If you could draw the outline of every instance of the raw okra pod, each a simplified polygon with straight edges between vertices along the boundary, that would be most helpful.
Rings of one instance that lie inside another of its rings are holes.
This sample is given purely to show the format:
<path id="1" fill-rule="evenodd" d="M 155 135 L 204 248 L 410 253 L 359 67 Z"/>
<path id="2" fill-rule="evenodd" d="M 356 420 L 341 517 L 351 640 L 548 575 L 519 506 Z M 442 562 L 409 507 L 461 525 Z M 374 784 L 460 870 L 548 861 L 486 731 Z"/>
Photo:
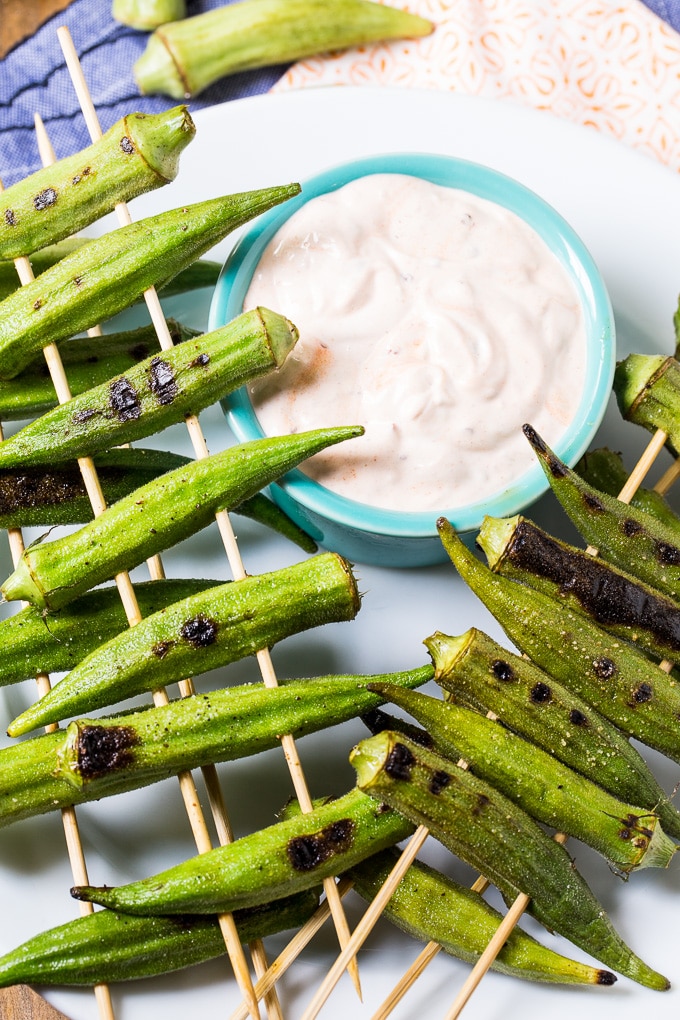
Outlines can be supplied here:
<path id="1" fill-rule="evenodd" d="M 513 654 L 482 632 L 473 628 L 457 638 L 437 632 L 424 641 L 435 666 L 435 680 L 455 699 L 484 712 L 491 711 L 507 726 L 619 798 L 638 804 L 660 816 L 664 831 L 680 840 L 680 815 L 652 774 L 643 758 L 619 730 L 587 703 L 527 659 Z"/>
<path id="2" fill-rule="evenodd" d="M 481 895 L 456 883 L 417 859 L 410 867 L 394 892 L 382 914 L 403 931 L 421 941 L 439 943 L 448 954 L 471 964 L 476 962 L 494 935 L 503 916 L 488 905 Z M 543 946 L 517 926 L 511 933 L 491 968 L 510 976 L 532 981 L 565 984 L 613 985 L 617 978 L 610 972 L 568 959 Z M 348 871 L 356 892 L 370 902 L 384 883 L 398 858 L 396 850 L 386 850 L 358 864 Z"/>
<path id="3" fill-rule="evenodd" d="M 108 911 L 98 911 L 36 935 L 0 959 L 0 988 L 21 983 L 75 986 L 115 982 L 157 976 L 222 956 L 225 952 L 224 938 L 216 918 L 198 915 L 184 915 L 180 917 L 135 917 Z M 318 895 L 314 888 L 276 902 L 236 912 L 235 919 L 241 941 L 245 943 L 303 925 L 314 912 L 318 904 Z"/>
<path id="4" fill-rule="evenodd" d="M 0 467 L 31 466 L 85 456 L 153 434 L 198 412 L 245 383 L 281 366 L 297 341 L 298 332 L 289 320 L 263 307 L 242 314 L 216 331 L 188 340 L 171 350 L 154 354 L 124 372 L 60 405 L 18 431 L 0 445 Z"/>
<path id="5" fill-rule="evenodd" d="M 0 589 L 7 600 L 22 599 L 49 611 L 57 609 L 96 585 L 137 564 L 207 526 L 217 510 L 232 509 L 308 457 L 332 444 L 362 434 L 360 426 L 322 430 L 254 441 L 236 446 L 163 475 L 112 505 L 100 516 L 77 531 L 54 541 L 37 543 L 26 549 L 14 572 Z"/>
<path id="6" fill-rule="evenodd" d="M 669 987 L 668 980 L 641 961 L 617 934 L 600 904 L 578 872 L 565 848 L 550 838 L 533 819 L 487 783 L 443 757 L 414 744 L 406 738 L 386 731 L 355 746 L 350 759 L 356 770 L 359 788 L 408 817 L 414 825 L 424 824 L 439 841 L 494 883 L 509 902 L 523 892 L 531 898 L 528 910 L 550 930 L 556 931 L 609 967 L 650 988 L 663 991 Z"/>
<path id="7" fill-rule="evenodd" d="M 622 416 L 652 432 L 661 429 L 667 434 L 666 446 L 677 456 L 680 451 L 680 363 L 672 357 L 631 354 L 617 364 L 614 376 L 613 387 Z"/>
<path id="8" fill-rule="evenodd" d="M 117 587 L 111 586 L 96 589 L 75 600 L 47 620 L 40 611 L 29 605 L 0 623 L 0 685 L 4 686 L 35 677 L 39 672 L 54 673 L 70 670 L 88 654 L 129 627 Z M 224 581 L 201 579 L 168 579 L 134 583 L 135 594 L 142 616 L 150 616 L 171 604 L 215 586 L 222 585 Z"/>
<path id="9" fill-rule="evenodd" d="M 285 681 L 276 689 L 250 684 L 174 701 L 166 706 L 128 712 L 114 717 L 75 720 L 65 729 L 19 742 L 0 751 L 0 826 L 60 808 L 92 801 L 156 783 L 173 774 L 214 763 L 239 759 L 278 746 L 282 734 L 291 733 L 296 739 L 348 720 L 383 701 L 380 695 L 367 689 L 370 682 L 384 680 L 393 685 L 418 686 L 432 678 L 432 667 L 427 667 L 381 677 L 337 676 Z"/>
<path id="10" fill-rule="evenodd" d="M 586 452 L 574 469 L 581 479 L 594 488 L 616 498 L 623 489 L 629 477 L 620 455 L 606 448 L 600 448 Z M 663 496 L 653 489 L 639 487 L 630 501 L 630 505 L 646 511 L 676 531 L 679 544 L 680 542 L 680 519 Z"/>
<path id="11" fill-rule="evenodd" d="M 440 536 L 449 555 L 462 577 L 489 609 L 515 645 L 535 663 L 594 707 L 623 731 L 680 762 L 680 691 L 676 682 L 638 650 L 603 630 L 584 616 L 571 610 L 542 593 L 495 574 L 486 567 L 465 547 L 448 522 L 442 518 L 438 523 Z M 545 700 L 550 698 L 549 686 L 545 693 Z"/>
<path id="12" fill-rule="evenodd" d="M 117 203 L 126 201 L 174 180 L 178 172 L 180 155 L 195 135 L 195 127 L 185 105 L 156 114 L 131 113 L 120 119 L 99 140 L 80 152 L 45 167 L 7 189 L 0 197 L 0 258 L 9 259 L 27 255 L 77 232 L 113 209 Z"/>
<path id="13" fill-rule="evenodd" d="M 290 567 L 228 583 L 175 603 L 136 624 L 90 654 L 50 691 L 18 717 L 7 730 L 12 736 L 19 735 L 33 728 L 111 704 L 135 694 L 153 690 L 190 675 L 196 675 L 256 653 L 261 648 L 270 647 L 286 636 L 326 623 L 353 620 L 360 607 L 360 596 L 348 562 L 335 554 L 325 553 Z"/>
<path id="14" fill-rule="evenodd" d="M 152 285 L 161 286 L 237 227 L 257 215 L 299 193 L 300 185 L 293 184 L 217 198 L 166 212 L 119 228 L 89 242 L 0 303 L 0 378 L 12 378 L 48 344 L 56 343 L 107 319 L 132 304 Z"/>
<path id="15" fill-rule="evenodd" d="M 639 508 L 625 504 L 590 486 L 556 456 L 530 426 L 524 426 L 524 431 L 540 462 L 553 492 L 585 541 L 597 549 L 605 559 L 676 600 L 680 600 L 680 544 L 677 531 Z"/>
<path id="16" fill-rule="evenodd" d="M 141 31 L 151 31 L 164 24 L 182 19 L 186 16 L 186 0 L 113 0 L 112 9 L 112 15 L 115 20 Z"/>
<path id="17" fill-rule="evenodd" d="M 401 841 L 413 832 L 413 825 L 397 812 L 387 809 L 356 788 L 345 795 L 316 808 L 312 812 L 293 817 L 188 860 L 151 878 L 118 887 L 76 887 L 72 892 L 76 898 L 102 904 L 125 913 L 150 915 L 224 912 L 265 903 L 317 885 L 322 878 L 340 874 L 367 857 Z"/>
<path id="18" fill-rule="evenodd" d="M 370 688 L 405 710 L 427 729 L 437 752 L 454 761 L 464 758 L 474 774 L 492 785 L 537 820 L 578 839 L 595 849 L 623 872 L 646 867 L 667 867 L 676 850 L 675 846 L 662 830 L 658 817 L 639 806 L 626 803 L 608 793 L 554 758 L 548 753 L 510 731 L 500 722 L 486 718 L 470 709 L 413 691 L 389 690 L 389 684 L 378 682 Z"/>
<path id="19" fill-rule="evenodd" d="M 680 651 L 680 604 L 603 560 L 551 536 L 522 515 L 504 519 L 485 517 L 476 542 L 486 554 L 489 567 L 495 572 L 529 586 L 584 614 L 609 632 L 625 639 L 648 651 L 660 659 L 676 659 Z"/>
<path id="20" fill-rule="evenodd" d="M 434 27 L 429 21 L 404 11 L 364 0 L 247 0 L 162 27 L 149 38 L 146 49 L 134 66 L 135 78 L 142 94 L 159 93 L 178 98 L 187 98 L 200 92 L 217 79 L 236 72 L 282 63 L 290 63 L 307 56 L 385 39 L 422 36 L 430 33 Z"/>

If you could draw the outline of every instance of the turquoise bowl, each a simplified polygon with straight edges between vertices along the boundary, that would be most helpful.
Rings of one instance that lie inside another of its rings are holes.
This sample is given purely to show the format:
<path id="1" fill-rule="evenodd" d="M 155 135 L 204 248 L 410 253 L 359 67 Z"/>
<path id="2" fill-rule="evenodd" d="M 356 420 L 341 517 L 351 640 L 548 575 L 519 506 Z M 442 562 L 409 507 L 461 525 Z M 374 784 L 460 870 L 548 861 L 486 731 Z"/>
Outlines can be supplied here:
<path id="1" fill-rule="evenodd" d="M 566 270 L 582 302 L 587 331 L 586 380 L 578 411 L 554 451 L 572 467 L 587 449 L 604 415 L 611 389 L 615 362 L 615 334 L 613 314 L 607 290 L 592 257 L 568 223 L 539 196 L 509 177 L 484 166 L 451 157 L 419 153 L 394 153 L 355 160 L 315 175 L 304 183 L 300 195 L 259 218 L 234 248 L 223 269 L 211 303 L 210 328 L 215 329 L 240 314 L 251 279 L 266 246 L 285 220 L 310 199 L 334 190 L 359 177 L 377 173 L 398 173 L 419 177 L 436 184 L 465 190 L 509 209 L 527 222 L 541 237 Z M 547 490 L 547 481 L 537 462 L 512 484 L 489 497 L 452 510 L 442 506 L 441 511 L 403 512 L 381 509 L 339 496 L 295 469 L 270 488 L 272 498 L 325 548 L 337 551 L 353 561 L 389 567 L 415 567 L 431 565 L 448 559 L 436 532 L 436 518 L 446 516 L 464 537 L 473 538 L 485 515 L 508 516 L 524 511 Z M 223 402 L 228 423 L 239 441 L 250 441 L 264 436 L 244 387 Z"/>

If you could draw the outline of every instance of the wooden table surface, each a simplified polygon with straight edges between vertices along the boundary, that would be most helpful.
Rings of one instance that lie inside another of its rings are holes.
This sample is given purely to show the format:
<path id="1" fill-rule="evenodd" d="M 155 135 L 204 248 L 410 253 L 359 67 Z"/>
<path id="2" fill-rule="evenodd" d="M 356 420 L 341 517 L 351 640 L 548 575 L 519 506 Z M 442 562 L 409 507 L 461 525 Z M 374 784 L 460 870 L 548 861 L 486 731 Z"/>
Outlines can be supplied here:
<path id="1" fill-rule="evenodd" d="M 30 35 L 45 21 L 54 13 L 63 9 L 68 6 L 70 0 L 0 0 L 0 59 L 16 43 Z M 109 2 L 109 0 L 100 0 L 100 2 Z"/>

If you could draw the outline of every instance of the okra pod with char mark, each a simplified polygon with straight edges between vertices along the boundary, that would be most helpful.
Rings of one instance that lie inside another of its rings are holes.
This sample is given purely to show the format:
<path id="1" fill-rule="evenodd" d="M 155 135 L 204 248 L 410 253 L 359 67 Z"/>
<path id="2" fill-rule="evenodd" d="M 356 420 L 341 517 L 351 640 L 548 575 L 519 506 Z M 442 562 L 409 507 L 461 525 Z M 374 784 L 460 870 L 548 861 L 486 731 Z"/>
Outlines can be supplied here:
<path id="1" fill-rule="evenodd" d="M 230 911 L 269 902 L 317 885 L 322 878 L 340 874 L 367 857 L 401 841 L 413 832 L 413 825 L 400 814 L 387 808 L 356 788 L 348 793 L 314 809 L 309 813 L 290 818 L 186 861 L 153 877 L 119 887 L 77 887 L 72 891 L 76 898 L 102 904 L 125 913 L 155 915 Z"/>
<path id="2" fill-rule="evenodd" d="M 322 624 L 352 620 L 360 608 L 360 597 L 349 564 L 336 554 L 324 553 L 290 567 L 228 583 L 175 603 L 136 624 L 90 654 L 48 693 L 22 713 L 7 730 L 13 737 L 45 723 L 87 713 L 98 708 L 241 659 L 290 635 Z"/>
<path id="3" fill-rule="evenodd" d="M 195 135 L 195 127 L 185 105 L 157 114 L 131 113 L 118 120 L 99 140 L 80 152 L 45 167 L 7 189 L 0 197 L 0 258 L 9 259 L 27 255 L 77 232 L 113 209 L 117 203 L 126 201 L 174 180 L 178 172 L 180 155 Z"/>
<path id="4" fill-rule="evenodd" d="M 436 699 L 414 691 L 390 690 L 388 684 L 378 682 L 370 688 L 403 709 L 425 727 L 434 744 L 434 749 L 445 757 L 456 761 L 463 757 L 474 774 L 492 785 L 537 820 L 578 839 L 595 849 L 623 872 L 646 867 L 667 867 L 677 848 L 662 829 L 657 816 L 640 806 L 623 802 L 561 763 L 550 754 L 510 731 L 500 722 L 486 718 L 468 708 Z"/>
<path id="5" fill-rule="evenodd" d="M 495 884 L 508 902 L 523 893 L 531 898 L 528 910 L 550 930 L 556 931 L 615 971 L 658 991 L 669 988 L 668 980 L 641 961 L 617 934 L 600 904 L 574 866 L 565 848 L 550 838 L 533 819 L 487 783 L 442 756 L 414 744 L 406 738 L 386 731 L 357 745 L 351 754 L 359 788 L 408 817 L 414 825 L 425 825 L 438 840 Z"/>
<path id="6" fill-rule="evenodd" d="M 471 964 L 476 962 L 494 935 L 503 916 L 487 904 L 480 894 L 462 886 L 417 859 L 410 867 L 395 890 L 382 915 L 404 932 L 423 942 L 435 941 L 450 955 Z M 492 965 L 492 969 L 506 975 L 536 982 L 567 984 L 612 985 L 617 979 L 611 972 L 569 959 L 543 946 L 517 926 L 510 934 Z M 398 859 L 397 851 L 386 850 L 354 866 L 348 873 L 358 894 L 370 902 L 381 888 Z"/>
<path id="7" fill-rule="evenodd" d="M 630 506 L 590 486 L 556 456 L 530 426 L 524 426 L 524 431 L 542 466 L 553 492 L 583 538 L 607 560 L 672 598 L 680 601 L 680 541 L 677 530 L 668 526 L 654 516 L 634 506 Z"/>
<path id="8" fill-rule="evenodd" d="M 581 479 L 594 488 L 613 497 L 617 497 L 627 483 L 629 477 L 620 454 L 614 452 L 605 447 L 586 452 L 576 466 L 575 471 Z M 638 487 L 630 501 L 630 505 L 646 511 L 676 531 L 677 539 L 680 544 L 680 519 L 663 495 L 653 489 Z"/>
<path id="9" fill-rule="evenodd" d="M 311 55 L 355 46 L 378 40 L 428 35 L 433 29 L 431 22 L 405 11 L 363 0 L 246 0 L 159 28 L 149 39 L 146 49 L 134 66 L 135 78 L 142 94 L 159 93 L 182 99 L 197 94 L 217 79 L 236 72 L 282 63 L 290 63 Z"/>
<path id="10" fill-rule="evenodd" d="M 608 633 L 587 618 L 538 591 L 493 573 L 465 547 L 448 522 L 442 518 L 438 522 L 440 536 L 449 555 L 462 577 L 489 609 L 515 645 L 535 663 L 590 704 L 625 733 L 638 739 L 680 762 L 680 690 L 675 681 L 637 649 Z M 548 684 L 544 697 L 547 701 L 552 694 Z"/>
<path id="11" fill-rule="evenodd" d="M 666 444 L 676 457 L 680 452 L 680 362 L 672 357 L 631 354 L 617 364 L 614 376 L 613 386 L 620 412 L 624 418 L 654 433 L 659 428 L 667 434 Z"/>
<path id="12" fill-rule="evenodd" d="M 67 373 L 70 390 L 74 396 L 100 385 L 123 373 L 154 353 L 160 353 L 155 327 L 150 325 L 122 333 L 108 334 L 104 337 L 74 339 L 59 345 L 61 358 Z M 0 381 L 0 420 L 6 421 L 33 418 L 57 406 L 58 402 L 46 363 L 42 356 L 12 379 Z M 171 319 L 167 323 L 174 344 L 193 337 L 201 334 Z"/>
<path id="13" fill-rule="evenodd" d="M 415 687 L 431 679 L 432 667 L 426 666 L 410 671 L 376 677 L 334 676 L 285 681 L 276 689 L 253 684 L 226 689 L 112 717 L 74 720 L 66 729 L 22 741 L 0 751 L 0 827 L 42 813 L 95 800 L 150 785 L 185 770 L 246 757 L 277 746 L 282 734 L 290 733 L 297 738 L 346 721 L 381 703 L 381 696 L 367 688 L 374 680 Z"/>
<path id="14" fill-rule="evenodd" d="M 236 446 L 163 475 L 115 503 L 97 518 L 77 531 L 51 542 L 37 543 L 26 549 L 14 572 L 0 589 L 7 600 L 23 599 L 45 610 L 58 609 L 94 586 L 139 563 L 205 527 L 213 520 L 216 511 L 233 509 L 306 458 L 334 443 L 362 434 L 361 427 L 340 427 L 254 441 Z"/>
<path id="15" fill-rule="evenodd" d="M 609 632 L 630 641 L 661 659 L 676 659 L 680 653 L 680 604 L 603 560 L 551 536 L 522 515 L 504 519 L 485 517 L 476 542 L 486 554 L 489 567 L 495 572 L 536 589 L 584 614 Z"/>
<path id="16" fill-rule="evenodd" d="M 180 917 L 135 917 L 110 911 L 97 911 L 36 935 L 0 959 L 0 988 L 22 983 L 52 986 L 79 986 L 133 980 L 165 974 L 221 956 L 225 953 L 224 939 L 217 918 L 200 915 L 184 915 Z M 241 941 L 245 943 L 303 925 L 318 907 L 317 890 L 311 889 L 272 903 L 235 912 L 235 919 Z"/>
<path id="17" fill-rule="evenodd" d="M 153 354 L 122 373 L 56 407 L 28 425 L 0 444 L 0 467 L 22 467 L 91 455 L 99 451 L 153 434 L 198 412 L 245 383 L 281 366 L 297 341 L 298 331 L 286 318 L 263 307 L 243 313 L 216 331 L 185 341 L 173 349 Z"/>
<path id="18" fill-rule="evenodd" d="M 233 230 L 255 216 L 299 193 L 300 185 L 292 184 L 217 198 L 166 212 L 119 228 L 89 242 L 0 303 L 0 378 L 11 378 L 24 368 L 42 348 L 65 339 L 111 317 L 134 302 L 152 285 L 162 286 Z"/>
<path id="19" fill-rule="evenodd" d="M 665 832 L 680 840 L 680 816 L 638 752 L 618 729 L 588 704 L 526 658 L 513 654 L 482 632 L 474 628 L 457 637 L 437 632 L 424 641 L 433 659 L 436 682 L 456 700 L 483 712 L 491 711 L 507 726 L 617 797 L 638 804 L 659 815 Z"/>

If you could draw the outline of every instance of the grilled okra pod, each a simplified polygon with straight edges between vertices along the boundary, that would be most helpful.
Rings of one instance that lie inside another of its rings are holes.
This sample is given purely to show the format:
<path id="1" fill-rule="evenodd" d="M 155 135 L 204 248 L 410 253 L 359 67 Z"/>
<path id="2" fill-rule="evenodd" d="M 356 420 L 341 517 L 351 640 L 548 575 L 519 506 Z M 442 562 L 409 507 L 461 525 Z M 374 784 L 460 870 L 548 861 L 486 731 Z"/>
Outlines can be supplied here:
<path id="1" fill-rule="evenodd" d="M 76 898 L 102 904 L 125 913 L 150 915 L 224 912 L 265 903 L 317 885 L 321 879 L 340 874 L 365 858 L 399 842 L 413 832 L 413 825 L 397 812 L 389 810 L 356 788 L 348 793 L 316 808 L 310 813 L 295 816 L 190 859 L 151 878 L 114 888 L 76 887 L 72 892 Z"/>
<path id="2" fill-rule="evenodd" d="M 404 709 L 426 729 L 438 753 L 457 762 L 462 757 L 475 775 L 491 784 L 535 819 L 580 840 L 595 849 L 623 872 L 646 867 L 667 867 L 677 848 L 662 829 L 657 816 L 638 805 L 625 803 L 561 763 L 550 754 L 506 729 L 503 723 L 486 718 L 469 708 L 436 699 L 415 691 L 389 690 L 389 683 L 377 682 L 370 688 L 387 700 Z"/>
<path id="3" fill-rule="evenodd" d="M 281 366 L 297 341 L 298 331 L 286 318 L 263 307 L 244 313 L 213 332 L 188 340 L 170 350 L 153 354 L 124 372 L 54 408 L 0 444 L 0 467 L 31 466 L 90 455 L 105 449 L 151 435 L 198 412 L 245 383 Z"/>
<path id="4" fill-rule="evenodd" d="M 60 808 L 83 803 L 150 785 L 185 770 L 245 757 L 278 746 L 282 734 L 290 733 L 297 738 L 346 721 L 383 702 L 381 696 L 367 688 L 372 681 L 384 681 L 394 685 L 419 686 L 432 678 L 432 667 L 426 667 L 382 676 L 334 676 L 284 681 L 280 687 L 267 688 L 260 684 L 247 684 L 175 701 L 166 706 L 128 712 L 119 716 L 75 720 L 65 729 L 16 743 L 0 751 L 0 826 Z"/>
<path id="5" fill-rule="evenodd" d="M 56 343 L 107 319 L 133 303 L 151 286 L 161 286 L 237 227 L 257 215 L 299 193 L 300 185 L 292 184 L 217 198 L 166 212 L 119 228 L 89 242 L 0 303 L 0 378 L 12 378 L 48 344 Z"/>
<path id="6" fill-rule="evenodd" d="M 433 29 L 432 23 L 413 14 L 366 0 L 247 0 L 159 28 L 149 39 L 145 51 L 134 66 L 135 79 L 142 94 L 159 93 L 178 98 L 187 98 L 200 92 L 217 79 L 236 72 L 282 63 L 290 63 L 308 56 L 380 40 L 428 35 Z"/>
<path id="7" fill-rule="evenodd" d="M 195 135 L 195 127 L 185 105 L 157 114 L 131 113 L 120 119 L 99 140 L 80 152 L 45 167 L 7 189 L 0 197 L 0 258 L 9 259 L 27 255 L 77 232 L 113 209 L 117 203 L 126 201 L 174 180 L 178 172 L 180 155 Z"/>
<path id="8" fill-rule="evenodd" d="M 637 649 L 609 634 L 586 617 L 567 608 L 557 601 L 533 589 L 495 574 L 482 564 L 457 536 L 448 521 L 442 518 L 438 523 L 440 536 L 449 555 L 462 577 L 489 609 L 515 645 L 535 663 L 589 703 L 624 732 L 661 751 L 676 761 L 680 761 L 680 690 L 675 681 Z"/>
<path id="9" fill-rule="evenodd" d="M 630 506 L 591 487 L 557 457 L 530 426 L 524 426 L 524 431 L 540 462 L 553 492 L 579 532 L 588 543 L 598 549 L 604 558 L 672 598 L 680 601 L 680 543 L 677 530 L 669 527 L 652 515 L 634 506 Z"/>
<path id="10" fill-rule="evenodd" d="M 672 357 L 631 354 L 617 364 L 614 376 L 613 387 L 621 414 L 624 418 L 641 426 L 652 432 L 661 429 L 667 434 L 666 446 L 677 456 L 680 452 L 680 363 Z"/>
<path id="11" fill-rule="evenodd" d="M 637 645 L 661 659 L 676 659 L 680 652 L 680 604 L 601 559 L 555 538 L 521 515 L 505 519 L 485 517 L 476 542 L 486 554 L 489 567 L 495 572 L 536 589 L 587 616 L 604 629 Z"/>
<path id="12" fill-rule="evenodd" d="M 150 691 L 190 675 L 196 675 L 256 653 L 261 648 L 270 647 L 286 636 L 326 623 L 353 620 L 360 607 L 360 596 L 348 562 L 335 554 L 325 553 L 290 567 L 228 583 L 173 604 L 136 624 L 90 654 L 50 691 L 19 716 L 7 730 L 14 737 L 49 721 L 56 721 L 114 703 L 134 694 Z"/>
<path id="13" fill-rule="evenodd" d="M 545 927 L 558 932 L 609 967 L 650 988 L 663 991 L 669 987 L 667 979 L 643 963 L 622 940 L 606 917 L 604 910 L 574 866 L 565 848 L 550 838 L 531 817 L 487 783 L 442 756 L 414 744 L 405 737 L 385 732 L 360 743 L 353 750 L 350 759 L 356 770 L 358 787 L 408 817 L 414 825 L 424 824 L 441 843 L 487 877 L 509 901 L 523 893 L 532 898 L 528 909 Z"/>
<path id="14" fill-rule="evenodd" d="M 233 447 L 165 474 L 115 503 L 97 518 L 77 531 L 51 542 L 39 542 L 26 549 L 15 570 L 0 589 L 7 600 L 22 599 L 47 610 L 57 609 L 96 585 L 137 564 L 207 526 L 217 510 L 232 509 L 309 456 L 335 443 L 362 434 L 361 427 L 340 427 L 254 441 Z"/>
<path id="15" fill-rule="evenodd" d="M 617 497 L 627 483 L 629 477 L 622 460 L 621 455 L 606 448 L 599 448 L 587 452 L 576 465 L 574 470 L 584 482 L 612 497 Z M 630 505 L 648 512 L 665 524 L 675 529 L 680 543 L 680 519 L 663 496 L 653 489 L 639 487 L 631 498 Z"/>
<path id="16" fill-rule="evenodd" d="M 185 915 L 179 918 L 159 917 L 135 917 L 108 911 L 97 911 L 41 933 L 0 958 L 0 988 L 21 983 L 74 986 L 108 983 L 157 976 L 222 956 L 225 952 L 224 939 L 217 918 L 195 915 Z M 303 925 L 314 912 L 318 904 L 318 895 L 314 888 L 273 903 L 235 912 L 235 919 L 241 941 L 245 943 Z"/>
<path id="17" fill-rule="evenodd" d="M 455 699 L 484 712 L 491 711 L 507 726 L 619 798 L 638 804 L 659 815 L 665 832 L 680 840 L 680 814 L 670 801 L 641 756 L 620 731 L 587 703 L 525 658 L 511 653 L 481 631 L 473 628 L 457 638 L 437 632 L 424 641 L 434 663 L 436 682 Z"/>
<path id="18" fill-rule="evenodd" d="M 448 954 L 471 964 L 476 962 L 494 935 L 503 916 L 488 905 L 481 895 L 456 883 L 417 859 L 410 867 L 395 890 L 382 915 L 403 931 L 421 941 L 439 943 Z M 543 946 L 517 926 L 512 931 L 491 968 L 509 976 L 537 982 L 568 984 L 612 985 L 617 979 L 611 972 L 568 959 Z M 358 894 L 370 902 L 382 886 L 399 858 L 395 850 L 386 850 L 354 866 L 348 873 Z"/>
<path id="19" fill-rule="evenodd" d="M 113 0 L 112 9 L 112 17 L 121 23 L 142 31 L 151 31 L 164 24 L 180 20 L 186 16 L 186 0 Z"/>

